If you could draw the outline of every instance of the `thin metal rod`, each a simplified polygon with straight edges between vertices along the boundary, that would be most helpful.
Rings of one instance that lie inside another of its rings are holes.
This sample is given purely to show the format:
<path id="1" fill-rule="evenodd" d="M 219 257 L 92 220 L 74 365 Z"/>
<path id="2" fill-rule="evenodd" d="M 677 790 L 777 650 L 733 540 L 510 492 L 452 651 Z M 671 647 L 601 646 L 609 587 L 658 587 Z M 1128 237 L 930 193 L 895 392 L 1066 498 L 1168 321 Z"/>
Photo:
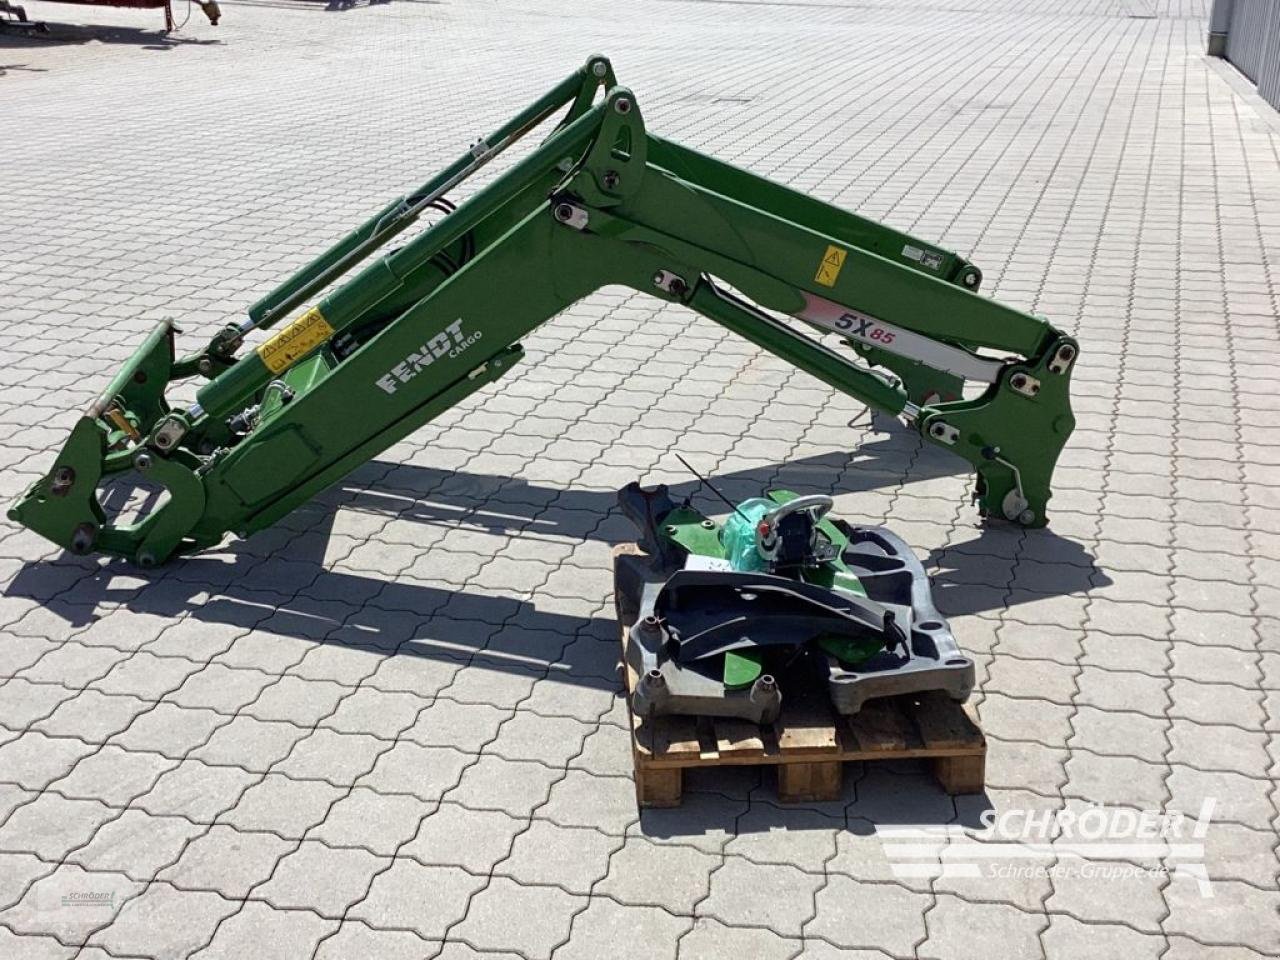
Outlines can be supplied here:
<path id="1" fill-rule="evenodd" d="M 675 453 L 676 458 L 704 485 L 726 504 L 745 521 L 749 522 L 749 518 L 734 504 L 715 487 L 708 479 L 704 477 L 683 458 L 679 453 Z"/>

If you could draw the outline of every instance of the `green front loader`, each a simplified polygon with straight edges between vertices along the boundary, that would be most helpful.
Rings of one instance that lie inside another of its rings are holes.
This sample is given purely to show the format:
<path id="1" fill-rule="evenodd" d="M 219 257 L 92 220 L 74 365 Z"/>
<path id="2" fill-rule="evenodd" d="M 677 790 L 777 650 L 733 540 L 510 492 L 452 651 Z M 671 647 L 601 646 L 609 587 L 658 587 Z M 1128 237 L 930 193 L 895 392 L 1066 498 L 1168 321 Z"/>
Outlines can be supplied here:
<path id="1" fill-rule="evenodd" d="M 603 285 L 622 284 L 693 309 L 876 410 L 900 417 L 927 440 L 967 460 L 977 472 L 976 497 L 981 514 L 1031 527 L 1044 525 L 1054 464 L 1074 425 L 1068 394 L 1077 343 L 1044 320 L 978 295 L 982 273 L 954 253 L 831 206 L 648 133 L 635 95 L 617 84 L 608 60 L 593 56 L 584 66 L 419 188 L 391 203 L 249 309 L 245 321 L 222 328 L 199 353 L 178 355 L 172 323 L 162 322 L 85 412 L 49 471 L 11 508 L 9 516 L 74 553 L 105 552 L 150 565 L 262 529 L 478 389 L 504 375 L 523 355 L 520 338 Z M 167 491 L 157 507 L 133 523 L 113 523 L 100 504 L 100 486 L 130 470 Z M 446 195 L 528 133 L 564 111 L 543 141 L 455 207 Z M 194 403 L 174 406 L 165 396 L 171 382 L 203 377 Z M 387 243 L 430 212 L 431 225 L 394 250 Z M 257 349 L 243 350 L 248 332 L 278 327 Z M 835 349 L 817 338 L 827 333 L 840 338 Z"/>

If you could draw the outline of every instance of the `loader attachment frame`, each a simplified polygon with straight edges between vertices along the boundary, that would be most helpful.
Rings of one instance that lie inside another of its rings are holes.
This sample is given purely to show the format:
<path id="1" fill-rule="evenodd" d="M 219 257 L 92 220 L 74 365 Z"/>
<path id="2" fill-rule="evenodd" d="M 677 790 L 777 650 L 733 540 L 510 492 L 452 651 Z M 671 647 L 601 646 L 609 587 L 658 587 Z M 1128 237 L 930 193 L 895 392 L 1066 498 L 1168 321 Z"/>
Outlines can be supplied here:
<path id="1" fill-rule="evenodd" d="M 596 57 L 418 189 L 392 202 L 250 308 L 246 320 L 219 330 L 201 351 L 176 359 L 172 323 L 160 324 L 82 417 L 50 470 L 10 509 L 10 516 L 68 550 L 122 555 L 146 566 L 262 529 L 470 394 L 505 374 L 523 355 L 520 338 L 603 285 L 622 284 L 689 307 L 873 408 L 900 417 L 929 443 L 951 450 L 977 470 L 975 497 L 983 514 L 1031 527 L 1044 525 L 1054 463 L 1073 428 L 1068 386 L 1079 346 L 1046 321 L 977 294 L 982 273 L 956 254 L 647 133 L 638 103 L 602 56 Z M 160 504 L 131 525 L 110 520 L 99 499 L 100 483 L 131 470 L 165 488 Z M 446 194 L 561 109 L 565 114 L 546 138 L 455 207 Z M 195 404 L 172 408 L 164 394 L 169 382 L 204 376 Z M 430 210 L 436 220 L 402 246 L 364 262 Z M 253 350 L 241 351 L 247 334 L 294 318 Z M 841 350 L 814 336 L 837 334 Z"/>

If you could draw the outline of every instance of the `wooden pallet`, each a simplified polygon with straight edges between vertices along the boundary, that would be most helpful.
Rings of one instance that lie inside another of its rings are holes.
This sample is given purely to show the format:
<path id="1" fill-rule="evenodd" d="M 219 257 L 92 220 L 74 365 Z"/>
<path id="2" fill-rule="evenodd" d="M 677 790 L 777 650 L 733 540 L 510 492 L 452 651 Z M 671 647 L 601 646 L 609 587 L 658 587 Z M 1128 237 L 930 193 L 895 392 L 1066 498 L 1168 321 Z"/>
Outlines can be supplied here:
<path id="1" fill-rule="evenodd" d="M 675 807 L 681 803 L 684 769 L 766 764 L 777 768 L 777 798 L 783 803 L 834 800 L 840 798 L 844 762 L 923 758 L 929 760 L 941 787 L 951 794 L 981 793 L 984 789 L 986 740 L 966 709 L 941 692 L 870 700 L 853 718 L 835 714 L 819 681 L 811 691 L 786 691 L 781 718 L 766 728 L 742 720 L 667 716 L 644 720 L 630 715 L 637 796 L 640 807 Z M 623 656 L 622 663 L 628 703 L 638 678 Z"/>

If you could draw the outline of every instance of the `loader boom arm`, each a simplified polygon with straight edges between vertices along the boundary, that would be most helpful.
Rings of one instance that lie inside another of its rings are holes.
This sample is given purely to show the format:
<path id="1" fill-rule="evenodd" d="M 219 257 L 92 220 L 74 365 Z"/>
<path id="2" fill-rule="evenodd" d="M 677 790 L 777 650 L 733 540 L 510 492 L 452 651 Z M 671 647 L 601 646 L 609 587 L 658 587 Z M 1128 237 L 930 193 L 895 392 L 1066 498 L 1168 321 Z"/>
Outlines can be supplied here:
<path id="1" fill-rule="evenodd" d="M 685 305 L 875 409 L 900 417 L 926 439 L 966 459 L 978 473 L 975 497 L 983 514 L 1030 526 L 1044 525 L 1054 464 L 1073 427 L 1068 384 L 1078 345 L 1044 320 L 978 295 L 981 272 L 955 254 L 647 133 L 635 96 L 617 83 L 607 59 L 593 56 L 581 69 L 415 191 L 394 201 L 249 309 L 246 320 L 219 331 L 202 351 L 177 359 L 171 322 L 161 324 L 81 418 L 53 467 L 11 510 L 9 515 L 75 553 L 99 550 L 149 565 L 263 528 L 506 371 L 522 357 L 521 338 L 597 288 L 618 283 Z M 112 523 L 97 498 L 104 478 L 134 470 L 168 490 L 166 502 L 134 523 Z M 551 115 L 568 108 L 549 136 L 455 208 L 445 195 Z M 240 354 L 246 334 L 273 325 L 327 289 L 327 294 L 253 350 Z M 194 404 L 173 408 L 164 396 L 170 381 L 205 376 Z M 369 258 L 430 210 L 437 219 L 398 249 Z M 814 337 L 830 332 L 843 341 L 837 350 Z"/>

